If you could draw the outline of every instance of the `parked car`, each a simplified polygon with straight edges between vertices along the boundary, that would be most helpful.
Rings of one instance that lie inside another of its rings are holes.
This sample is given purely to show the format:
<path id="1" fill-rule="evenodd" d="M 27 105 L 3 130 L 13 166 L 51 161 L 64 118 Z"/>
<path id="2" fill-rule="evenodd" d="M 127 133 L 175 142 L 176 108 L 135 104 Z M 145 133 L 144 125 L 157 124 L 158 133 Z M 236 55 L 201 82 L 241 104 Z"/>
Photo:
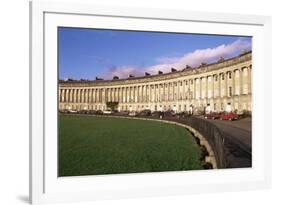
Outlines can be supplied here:
<path id="1" fill-rule="evenodd" d="M 98 110 L 94 112 L 96 113 L 94 114 L 99 115 L 103 115 L 103 111 L 102 110 Z"/>
<path id="2" fill-rule="evenodd" d="M 128 115 L 131 116 L 136 116 L 138 114 L 134 111 L 131 111 L 131 113 L 130 111 Z"/>
<path id="3" fill-rule="evenodd" d="M 139 115 L 137 116 L 151 116 L 151 110 L 147 109 L 143 110 L 137 114 Z"/>
<path id="4" fill-rule="evenodd" d="M 92 114 L 90 115 L 95 114 L 96 114 L 96 111 L 94 110 L 90 110 L 89 109 L 88 114 Z"/>
<path id="5" fill-rule="evenodd" d="M 115 113 L 116 115 L 123 116 L 129 115 L 129 111 L 122 111 Z"/>
<path id="6" fill-rule="evenodd" d="M 176 115 L 176 113 L 174 111 L 170 110 L 169 111 L 165 111 L 164 114 L 165 117 L 171 117 Z"/>
<path id="7" fill-rule="evenodd" d="M 68 110 L 67 109 L 63 109 L 58 111 L 61 113 L 68 113 Z"/>
<path id="8" fill-rule="evenodd" d="M 88 110 L 80 110 L 76 112 L 79 114 L 88 114 Z"/>
<path id="9" fill-rule="evenodd" d="M 106 115 L 111 114 L 113 113 L 112 110 L 105 110 L 104 109 L 103 114 L 108 114 Z"/>
<path id="10" fill-rule="evenodd" d="M 178 118 L 183 118 L 188 116 L 187 112 L 179 112 L 175 114 Z"/>
<path id="11" fill-rule="evenodd" d="M 72 113 L 77 113 L 77 111 L 75 110 L 70 110 L 67 112 Z"/>
<path id="12" fill-rule="evenodd" d="M 221 114 L 220 113 L 212 112 L 211 113 L 205 114 L 204 117 L 206 119 L 211 119 L 215 120 L 216 119 L 220 119 L 221 118 Z"/>
<path id="13" fill-rule="evenodd" d="M 232 112 L 228 112 L 230 113 L 223 113 L 220 115 L 220 119 L 223 120 L 236 120 L 240 117 L 238 115 Z"/>
<path id="14" fill-rule="evenodd" d="M 151 115 L 155 117 L 159 117 L 161 113 L 161 111 L 154 111 L 154 113 L 153 111 Z"/>

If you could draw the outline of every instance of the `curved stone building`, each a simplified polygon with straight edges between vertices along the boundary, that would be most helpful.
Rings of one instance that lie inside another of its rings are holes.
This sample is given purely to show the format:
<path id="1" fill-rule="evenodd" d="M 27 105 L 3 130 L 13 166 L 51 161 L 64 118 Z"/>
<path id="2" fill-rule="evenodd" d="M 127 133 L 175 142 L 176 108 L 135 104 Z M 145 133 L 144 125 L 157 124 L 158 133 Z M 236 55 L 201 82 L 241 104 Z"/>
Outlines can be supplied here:
<path id="1" fill-rule="evenodd" d="M 203 64 L 196 68 L 187 68 L 176 71 L 174 69 L 169 73 L 153 75 L 148 75 L 141 77 L 131 77 L 127 79 L 101 80 L 86 81 L 84 80 L 71 80 L 59 81 L 59 109 L 80 110 L 106 110 L 106 102 L 118 102 L 118 110 L 139 111 L 146 109 L 153 111 L 162 111 L 173 110 L 177 112 L 187 111 L 192 112 L 213 111 L 217 112 L 224 111 L 236 111 L 240 112 L 245 111 L 251 112 L 252 103 L 251 81 L 252 83 L 252 52 L 247 52 L 233 58 L 225 60 L 221 58 L 217 63 L 209 64 Z"/>

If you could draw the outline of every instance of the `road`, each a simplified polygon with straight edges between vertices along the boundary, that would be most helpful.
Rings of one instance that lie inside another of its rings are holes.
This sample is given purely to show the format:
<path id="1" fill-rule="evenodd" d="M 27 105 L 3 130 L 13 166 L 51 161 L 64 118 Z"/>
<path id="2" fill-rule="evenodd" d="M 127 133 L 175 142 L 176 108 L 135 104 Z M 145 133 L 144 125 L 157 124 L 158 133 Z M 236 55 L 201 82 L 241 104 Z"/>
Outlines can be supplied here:
<path id="1" fill-rule="evenodd" d="M 228 163 L 227 167 L 230 168 L 234 168 L 251 167 L 252 163 L 252 135 L 251 128 L 252 130 L 251 122 L 251 118 L 246 118 L 235 121 L 213 120 L 207 120 L 211 123 L 217 126 L 220 130 L 225 139 L 225 146 L 227 154 Z"/>

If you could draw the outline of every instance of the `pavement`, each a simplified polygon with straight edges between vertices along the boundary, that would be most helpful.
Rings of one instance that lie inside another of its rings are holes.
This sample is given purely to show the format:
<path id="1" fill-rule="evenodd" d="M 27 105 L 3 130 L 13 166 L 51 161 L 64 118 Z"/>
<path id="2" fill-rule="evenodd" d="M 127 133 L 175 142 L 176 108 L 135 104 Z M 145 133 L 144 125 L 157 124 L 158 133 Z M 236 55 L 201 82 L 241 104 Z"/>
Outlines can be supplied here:
<path id="1" fill-rule="evenodd" d="M 227 163 L 227 168 L 235 168 L 252 167 L 252 123 L 251 118 L 243 118 L 245 119 L 240 119 L 236 121 L 213 120 L 206 120 L 218 127 L 225 139 L 225 147 L 228 164 Z"/>

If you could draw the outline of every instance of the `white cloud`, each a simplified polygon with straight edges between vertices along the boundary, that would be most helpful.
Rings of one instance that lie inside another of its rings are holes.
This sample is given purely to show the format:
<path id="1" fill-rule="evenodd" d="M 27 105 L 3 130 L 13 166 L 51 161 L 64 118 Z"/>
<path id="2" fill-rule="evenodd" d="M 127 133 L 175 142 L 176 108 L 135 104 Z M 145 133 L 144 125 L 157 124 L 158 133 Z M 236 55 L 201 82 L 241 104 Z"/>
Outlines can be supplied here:
<path id="1" fill-rule="evenodd" d="M 239 39 L 230 44 L 223 44 L 213 48 L 199 49 L 189 53 L 187 53 L 181 57 L 178 58 L 172 57 L 173 58 L 165 57 L 157 59 L 161 63 L 148 67 L 140 68 L 132 66 L 125 66 L 110 68 L 105 74 L 104 79 L 110 79 L 114 76 L 118 76 L 121 78 L 127 78 L 130 73 L 136 76 L 143 76 L 144 72 L 148 72 L 152 74 L 156 74 L 160 70 L 165 73 L 170 71 L 172 66 L 178 70 L 184 69 L 186 65 L 193 67 L 199 66 L 202 62 L 206 63 L 210 63 L 215 62 L 221 57 L 228 58 L 234 55 L 234 54 L 243 50 L 251 50 L 251 41 L 247 41 L 243 38 L 239 38 Z"/>

